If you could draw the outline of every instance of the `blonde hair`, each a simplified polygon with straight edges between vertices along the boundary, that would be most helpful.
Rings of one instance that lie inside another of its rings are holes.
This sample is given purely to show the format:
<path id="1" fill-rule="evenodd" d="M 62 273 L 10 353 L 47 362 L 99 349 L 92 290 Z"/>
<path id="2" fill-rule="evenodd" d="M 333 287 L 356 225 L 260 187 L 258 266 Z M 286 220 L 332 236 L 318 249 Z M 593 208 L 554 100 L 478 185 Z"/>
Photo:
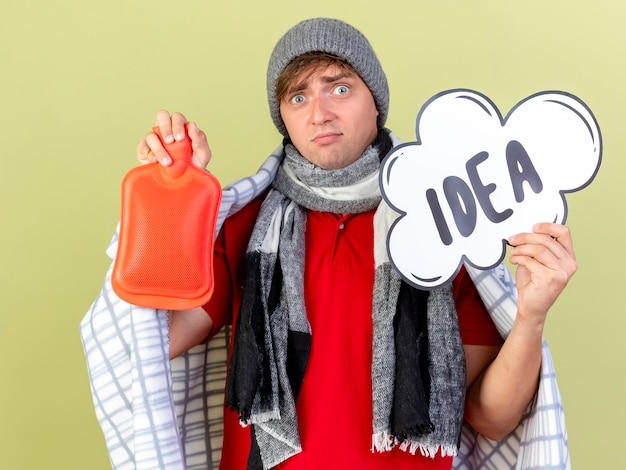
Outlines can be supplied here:
<path id="1" fill-rule="evenodd" d="M 312 51 L 303 54 L 293 59 L 285 68 L 278 78 L 276 82 L 275 94 L 276 102 L 280 103 L 290 91 L 300 83 L 307 80 L 307 78 L 321 68 L 326 68 L 335 65 L 341 69 L 358 75 L 353 66 L 344 59 L 328 53 L 316 51 Z"/>

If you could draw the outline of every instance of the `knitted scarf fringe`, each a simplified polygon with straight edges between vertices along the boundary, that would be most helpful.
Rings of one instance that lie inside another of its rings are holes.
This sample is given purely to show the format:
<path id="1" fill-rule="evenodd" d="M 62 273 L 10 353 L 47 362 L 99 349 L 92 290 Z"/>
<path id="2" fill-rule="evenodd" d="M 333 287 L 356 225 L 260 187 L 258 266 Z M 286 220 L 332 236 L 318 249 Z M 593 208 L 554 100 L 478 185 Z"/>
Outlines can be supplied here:
<path id="1" fill-rule="evenodd" d="M 397 446 L 402 452 L 408 452 L 414 456 L 419 449 L 420 454 L 426 457 L 435 458 L 439 453 L 445 457 L 454 457 L 458 454 L 458 450 L 457 446 L 445 445 L 437 444 L 429 445 L 408 439 L 400 442 L 388 431 L 382 431 L 372 435 L 372 442 L 371 453 L 377 452 L 381 453 L 390 451 Z"/>

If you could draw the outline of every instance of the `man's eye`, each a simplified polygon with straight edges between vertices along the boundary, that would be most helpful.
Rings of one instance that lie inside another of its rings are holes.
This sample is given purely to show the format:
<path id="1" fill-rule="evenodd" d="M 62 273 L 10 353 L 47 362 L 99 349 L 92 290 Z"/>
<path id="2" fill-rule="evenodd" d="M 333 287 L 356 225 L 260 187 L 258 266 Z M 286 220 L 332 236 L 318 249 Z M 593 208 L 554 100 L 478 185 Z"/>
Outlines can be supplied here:
<path id="1" fill-rule="evenodd" d="M 335 92 L 338 94 L 346 94 L 349 90 L 348 86 L 344 85 L 340 85 L 335 88 Z"/>
<path id="2" fill-rule="evenodd" d="M 292 103 L 297 104 L 302 103 L 304 100 L 304 96 L 302 95 L 296 95 L 291 99 Z"/>

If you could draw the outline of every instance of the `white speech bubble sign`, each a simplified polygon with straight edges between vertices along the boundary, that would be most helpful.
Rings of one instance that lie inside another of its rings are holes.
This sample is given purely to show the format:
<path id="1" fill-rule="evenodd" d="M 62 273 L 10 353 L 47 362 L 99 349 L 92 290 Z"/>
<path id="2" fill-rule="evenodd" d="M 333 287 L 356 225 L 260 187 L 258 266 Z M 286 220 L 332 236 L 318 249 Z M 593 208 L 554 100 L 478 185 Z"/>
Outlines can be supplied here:
<path id="1" fill-rule="evenodd" d="M 566 194 L 583 189 L 594 179 L 601 163 L 602 141 L 599 127 L 589 108 L 575 96 L 561 91 L 540 92 L 520 101 L 504 118 L 489 98 L 472 90 L 458 89 L 438 93 L 424 105 L 417 116 L 416 141 L 395 146 L 383 160 L 380 175 L 380 186 L 384 199 L 399 215 L 388 233 L 387 248 L 391 262 L 407 282 L 419 288 L 430 289 L 450 283 L 465 262 L 481 269 L 491 269 L 502 261 L 506 253 L 506 240 L 513 234 L 530 231 L 536 222 L 565 223 L 567 216 Z"/>

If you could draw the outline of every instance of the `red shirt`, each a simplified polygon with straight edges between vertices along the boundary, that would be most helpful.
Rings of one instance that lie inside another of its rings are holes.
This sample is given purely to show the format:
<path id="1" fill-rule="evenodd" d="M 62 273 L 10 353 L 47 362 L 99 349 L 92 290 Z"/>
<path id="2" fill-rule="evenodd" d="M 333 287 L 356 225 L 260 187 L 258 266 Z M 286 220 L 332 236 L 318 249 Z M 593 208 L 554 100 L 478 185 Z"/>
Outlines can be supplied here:
<path id="1" fill-rule="evenodd" d="M 434 459 L 401 451 L 397 448 L 390 452 L 371 453 L 372 419 L 371 357 L 372 353 L 372 325 L 371 316 L 374 275 L 373 240 L 373 212 L 343 216 L 324 212 L 308 211 L 307 216 L 305 262 L 305 304 L 312 335 L 311 351 L 297 405 L 300 434 L 303 452 L 278 465 L 279 470 L 353 468 L 361 470 L 391 468 L 395 470 L 412 469 L 451 469 L 452 459 L 440 457 Z M 227 323 L 235 324 L 242 293 L 244 254 L 259 205 L 257 200 L 226 222 L 216 244 L 215 271 L 216 284 L 213 299 L 205 306 L 216 326 L 214 331 Z M 463 269 L 453 284 L 463 344 L 501 345 L 502 341 L 488 315 L 467 273 Z M 220 470 L 245 470 L 250 446 L 250 429 L 241 427 L 236 413 L 226 410 L 223 452 Z"/>

